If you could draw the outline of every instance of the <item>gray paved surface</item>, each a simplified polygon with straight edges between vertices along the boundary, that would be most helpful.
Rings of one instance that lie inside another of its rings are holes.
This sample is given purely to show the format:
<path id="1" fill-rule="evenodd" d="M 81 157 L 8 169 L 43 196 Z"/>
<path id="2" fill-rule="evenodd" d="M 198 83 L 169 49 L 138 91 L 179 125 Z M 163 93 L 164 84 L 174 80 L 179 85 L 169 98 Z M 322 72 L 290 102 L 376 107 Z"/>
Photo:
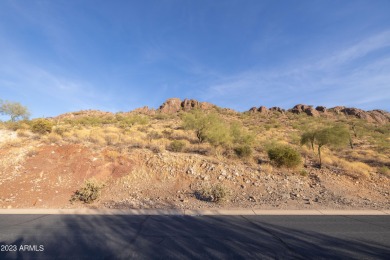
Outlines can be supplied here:
<path id="1" fill-rule="evenodd" d="M 151 259 L 313 259 L 390 259 L 390 216 L 320 216 L 254 216 L 190 216 L 100 215 L 0 215 L 0 243 L 3 249 L 8 245 L 16 245 L 17 252 L 0 252 L 0 259 Z M 21 251 L 20 247 L 25 245 L 35 246 L 38 251 L 42 245 L 45 250 L 40 252 Z"/>

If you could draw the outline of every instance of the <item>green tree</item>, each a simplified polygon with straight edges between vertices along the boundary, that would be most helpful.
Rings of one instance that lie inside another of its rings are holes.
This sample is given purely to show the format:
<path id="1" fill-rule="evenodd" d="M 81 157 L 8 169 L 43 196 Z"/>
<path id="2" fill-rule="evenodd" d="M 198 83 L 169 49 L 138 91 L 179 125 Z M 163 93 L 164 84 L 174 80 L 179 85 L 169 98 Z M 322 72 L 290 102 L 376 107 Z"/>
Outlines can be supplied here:
<path id="1" fill-rule="evenodd" d="M 334 127 L 329 127 L 318 130 L 312 132 L 312 135 L 308 135 L 307 132 L 302 135 L 301 140 L 301 144 L 310 144 L 313 149 L 315 143 L 317 146 L 319 161 L 319 166 L 321 169 L 322 165 L 321 150 L 323 146 L 339 147 L 350 144 L 350 134 L 347 128 L 343 126 L 332 126 Z"/>
<path id="2" fill-rule="evenodd" d="M 209 138 L 210 136 L 210 130 L 217 128 L 217 124 L 218 125 L 222 124 L 220 119 L 217 115 L 212 113 L 208 114 L 198 110 L 195 110 L 190 113 L 185 114 L 183 117 L 183 125 L 184 129 L 190 130 L 194 130 L 197 137 L 199 143 L 205 142 L 209 134 Z"/>
<path id="3" fill-rule="evenodd" d="M 190 130 L 194 130 L 197 137 L 199 143 L 206 141 L 215 146 L 232 147 L 232 145 L 243 145 L 249 146 L 253 144 L 254 138 L 253 134 L 246 130 L 239 124 L 236 122 L 231 123 L 227 122 L 216 113 L 207 113 L 197 110 L 188 113 L 183 115 L 183 125 L 184 129 Z"/>
<path id="4" fill-rule="evenodd" d="M 19 119 L 21 118 L 24 119 L 28 119 L 30 115 L 30 112 L 29 112 L 27 107 L 23 106 L 19 103 L 17 102 L 13 102 L 0 100 L 0 114 L 4 115 L 8 115 L 11 117 L 11 121 L 14 122 Z"/>
<path id="5" fill-rule="evenodd" d="M 309 144 L 310 144 L 311 147 L 314 152 L 314 145 L 316 132 L 314 131 L 308 131 L 304 133 L 303 133 L 301 137 L 300 143 L 302 144 L 300 145 Z"/>

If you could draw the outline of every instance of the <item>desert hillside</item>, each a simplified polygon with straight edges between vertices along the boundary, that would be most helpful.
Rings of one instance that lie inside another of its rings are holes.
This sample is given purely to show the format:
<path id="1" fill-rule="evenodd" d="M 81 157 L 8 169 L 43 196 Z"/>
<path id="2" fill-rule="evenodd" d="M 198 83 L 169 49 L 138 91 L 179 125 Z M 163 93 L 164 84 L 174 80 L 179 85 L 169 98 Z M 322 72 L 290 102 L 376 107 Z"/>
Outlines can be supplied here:
<path id="1" fill-rule="evenodd" d="M 242 113 L 205 102 L 172 98 L 163 103 L 159 109 L 141 108 L 128 112 L 114 113 L 92 110 L 69 113 L 52 118 L 45 118 L 0 123 L 0 208 L 67 208 L 88 207 L 129 208 L 185 208 L 191 209 L 219 207 L 223 208 L 300 209 L 390 209 L 390 114 L 382 110 L 365 111 L 355 108 L 299 105 L 287 110 L 280 108 L 253 107 Z"/>

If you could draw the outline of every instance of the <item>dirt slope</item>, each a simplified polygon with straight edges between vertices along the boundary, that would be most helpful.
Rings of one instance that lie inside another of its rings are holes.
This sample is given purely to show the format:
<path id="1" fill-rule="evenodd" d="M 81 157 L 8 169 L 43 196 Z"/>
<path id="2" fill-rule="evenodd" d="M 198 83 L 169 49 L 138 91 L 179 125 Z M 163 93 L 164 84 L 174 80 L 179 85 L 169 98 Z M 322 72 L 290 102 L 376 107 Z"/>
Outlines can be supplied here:
<path id="1" fill-rule="evenodd" d="M 357 179 L 340 173 L 336 168 L 326 167 L 322 169 L 315 168 L 308 163 L 305 176 L 280 169 L 274 169 L 271 174 L 263 164 L 254 164 L 212 157 L 198 154 L 178 153 L 163 151 L 156 153 L 144 148 L 129 148 L 115 154 L 109 147 L 98 149 L 90 145 L 65 142 L 48 143 L 38 139 L 16 136 L 13 131 L 0 130 L 0 208 L 65 208 L 88 207 L 131 208 L 211 208 L 215 207 L 232 208 L 251 208 L 268 209 L 272 208 L 289 209 L 390 209 L 390 178 L 379 174 L 373 174 L 364 179 Z M 85 181 L 92 178 L 105 185 L 99 200 L 91 204 L 73 203 L 69 201 L 73 193 L 82 186 Z M 197 192 L 204 184 L 222 183 L 230 194 L 225 202 L 217 203 L 199 200 Z"/>

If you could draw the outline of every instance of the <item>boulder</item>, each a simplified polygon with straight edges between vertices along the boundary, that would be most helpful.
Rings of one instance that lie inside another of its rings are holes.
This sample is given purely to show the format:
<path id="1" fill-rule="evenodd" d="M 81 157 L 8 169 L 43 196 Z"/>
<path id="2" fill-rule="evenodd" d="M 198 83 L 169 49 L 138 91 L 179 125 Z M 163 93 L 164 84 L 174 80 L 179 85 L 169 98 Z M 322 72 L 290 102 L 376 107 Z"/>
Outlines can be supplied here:
<path id="1" fill-rule="evenodd" d="M 340 111 L 347 115 L 354 116 L 361 119 L 370 120 L 370 116 L 363 110 L 355 108 L 344 108 L 344 109 Z"/>
<path id="2" fill-rule="evenodd" d="M 343 106 L 337 106 L 335 107 L 334 107 L 330 109 L 328 109 L 336 114 L 342 114 L 344 109 L 346 108 Z"/>
<path id="3" fill-rule="evenodd" d="M 325 106 L 317 106 L 315 109 L 320 112 L 323 113 L 327 113 L 327 110 Z"/>
<path id="4" fill-rule="evenodd" d="M 253 107 L 249 109 L 250 114 L 251 113 L 254 113 L 258 111 L 259 110 L 255 107 Z"/>
<path id="5" fill-rule="evenodd" d="M 310 106 L 303 111 L 309 116 L 317 117 L 319 116 L 319 112 L 311 106 Z"/>
<path id="6" fill-rule="evenodd" d="M 188 111 L 194 109 L 200 108 L 200 102 L 197 101 L 192 99 L 185 99 L 183 100 L 185 101 L 181 102 L 181 106 L 184 111 Z"/>
<path id="7" fill-rule="evenodd" d="M 385 124 L 390 122 L 390 113 L 386 111 L 382 110 L 381 110 L 375 109 L 377 110 L 373 110 L 366 112 L 369 113 L 372 118 L 378 123 L 381 124 Z"/>
<path id="8" fill-rule="evenodd" d="M 283 109 L 279 107 L 272 107 L 268 110 L 271 111 L 276 111 L 281 113 L 285 113 L 285 109 Z"/>
<path id="9" fill-rule="evenodd" d="M 206 102 L 200 102 L 196 100 L 192 99 L 185 99 L 183 100 L 185 101 L 181 102 L 181 107 L 184 111 L 188 111 L 194 109 L 198 109 L 207 110 L 213 108 L 214 106 L 213 104 Z"/>
<path id="10" fill-rule="evenodd" d="M 299 114 L 304 112 L 305 110 L 306 109 L 310 107 L 308 106 L 303 104 L 300 104 L 296 105 L 291 109 L 289 111 L 295 114 Z"/>
<path id="11" fill-rule="evenodd" d="M 268 109 L 264 106 L 260 106 L 257 111 L 263 114 L 267 114 L 268 113 Z"/>
<path id="12" fill-rule="evenodd" d="M 309 105 L 299 104 L 295 106 L 289 111 L 296 114 L 306 113 L 304 114 L 315 117 L 319 116 L 319 112 L 312 107 L 314 106 Z"/>
<path id="13" fill-rule="evenodd" d="M 170 114 L 175 113 L 181 110 L 181 103 L 182 103 L 180 99 L 178 98 L 171 98 L 167 100 L 160 106 L 159 110 L 160 112 Z"/>

